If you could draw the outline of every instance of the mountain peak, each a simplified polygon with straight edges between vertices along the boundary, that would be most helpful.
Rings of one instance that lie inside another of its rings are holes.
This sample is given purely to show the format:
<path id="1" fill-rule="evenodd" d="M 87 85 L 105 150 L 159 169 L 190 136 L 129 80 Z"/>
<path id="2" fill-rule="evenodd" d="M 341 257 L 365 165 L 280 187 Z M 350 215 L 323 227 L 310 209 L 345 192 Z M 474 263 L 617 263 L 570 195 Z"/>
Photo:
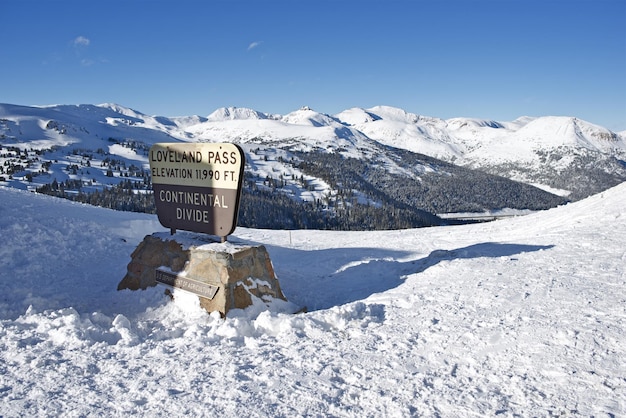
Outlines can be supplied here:
<path id="1" fill-rule="evenodd" d="M 423 119 L 422 117 L 416 114 L 408 112 L 403 109 L 395 107 L 389 106 L 376 106 L 366 110 L 378 117 L 378 118 L 400 122 L 409 123 L 416 123 Z"/>
<path id="2" fill-rule="evenodd" d="M 355 107 L 342 111 L 334 116 L 343 123 L 347 125 L 358 125 L 373 122 L 381 119 L 381 117 L 362 108 Z"/>
<path id="3" fill-rule="evenodd" d="M 223 107 L 216 110 L 207 117 L 208 121 L 216 122 L 221 121 L 231 120 L 268 119 L 268 115 L 249 108 L 227 107 Z"/>
<path id="4" fill-rule="evenodd" d="M 107 109 L 112 111 L 123 115 L 132 117 L 145 116 L 144 114 L 140 112 L 130 108 L 114 103 L 103 103 L 95 106 L 103 109 Z"/>
<path id="5" fill-rule="evenodd" d="M 600 152 L 611 152 L 612 149 L 619 148 L 623 151 L 626 151 L 626 145 L 617 134 L 607 129 L 575 117 L 565 116 L 546 116 L 536 118 L 531 121 L 518 130 L 516 134 L 519 138 L 538 139 L 545 145 L 549 144 L 553 146 L 566 145 L 581 147 Z"/>
<path id="6" fill-rule="evenodd" d="M 447 126 L 448 128 L 457 130 L 458 129 L 468 128 L 472 129 L 481 128 L 492 128 L 497 129 L 504 128 L 504 125 L 500 122 L 492 120 L 479 119 L 475 118 L 462 118 L 453 118 L 446 120 Z"/>
<path id="7" fill-rule="evenodd" d="M 306 106 L 301 107 L 301 108 L 282 117 L 281 121 L 289 124 L 302 125 L 310 125 L 316 127 L 337 125 L 338 121 L 332 117 L 325 114 L 319 113 Z"/>

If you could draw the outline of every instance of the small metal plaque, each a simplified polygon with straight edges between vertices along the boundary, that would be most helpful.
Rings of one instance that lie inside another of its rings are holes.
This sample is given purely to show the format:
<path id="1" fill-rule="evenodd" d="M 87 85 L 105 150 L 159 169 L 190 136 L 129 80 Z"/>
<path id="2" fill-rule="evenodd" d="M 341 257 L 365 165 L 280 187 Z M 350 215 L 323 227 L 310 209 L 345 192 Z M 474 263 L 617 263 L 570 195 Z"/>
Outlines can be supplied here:
<path id="1" fill-rule="evenodd" d="M 220 287 L 187 278 L 165 270 L 156 269 L 156 281 L 160 283 L 186 291 L 208 299 L 213 299 Z"/>

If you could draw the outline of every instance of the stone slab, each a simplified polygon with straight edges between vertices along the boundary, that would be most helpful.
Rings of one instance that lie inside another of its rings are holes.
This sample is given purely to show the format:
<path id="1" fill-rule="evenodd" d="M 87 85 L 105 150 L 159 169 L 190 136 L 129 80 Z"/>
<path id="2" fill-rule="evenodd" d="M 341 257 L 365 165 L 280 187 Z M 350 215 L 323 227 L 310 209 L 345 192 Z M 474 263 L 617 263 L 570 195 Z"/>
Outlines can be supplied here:
<path id="1" fill-rule="evenodd" d="M 157 271 L 167 272 L 171 275 L 183 277 L 188 282 L 197 283 L 197 287 L 217 288 L 212 298 L 198 295 L 201 306 L 208 312 L 218 311 L 224 316 L 232 309 L 243 309 L 253 304 L 253 296 L 264 301 L 275 299 L 286 300 L 282 292 L 267 250 L 263 245 L 253 246 L 240 246 L 230 243 L 207 243 L 189 234 L 182 236 L 164 236 L 164 234 L 153 234 L 145 237 L 131 255 L 131 260 L 127 267 L 127 273 L 118 286 L 118 290 L 128 289 L 133 290 L 145 289 L 157 285 Z"/>

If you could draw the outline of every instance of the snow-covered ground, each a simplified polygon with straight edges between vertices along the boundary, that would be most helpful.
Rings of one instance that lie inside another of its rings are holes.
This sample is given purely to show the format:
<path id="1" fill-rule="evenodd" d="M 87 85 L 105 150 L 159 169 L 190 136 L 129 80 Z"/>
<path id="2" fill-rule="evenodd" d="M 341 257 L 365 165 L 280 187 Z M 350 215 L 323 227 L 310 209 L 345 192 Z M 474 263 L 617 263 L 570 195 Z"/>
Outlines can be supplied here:
<path id="1" fill-rule="evenodd" d="M 626 416 L 626 183 L 591 198 L 545 212 L 474 225 L 375 232 L 275 231 L 238 228 L 227 246 L 241 243 L 266 244 L 286 296 L 297 307 L 307 306 L 308 313 L 290 314 L 275 308 L 234 311 L 225 319 L 204 313 L 191 298 L 180 296 L 172 303 L 160 287 L 138 292 L 114 290 L 125 273 L 131 252 L 146 234 L 164 231 L 153 215 L 114 212 L 0 186 L 0 416 L 218 416 L 222 417 L 269 416 L 405 417 L 410 416 Z"/>

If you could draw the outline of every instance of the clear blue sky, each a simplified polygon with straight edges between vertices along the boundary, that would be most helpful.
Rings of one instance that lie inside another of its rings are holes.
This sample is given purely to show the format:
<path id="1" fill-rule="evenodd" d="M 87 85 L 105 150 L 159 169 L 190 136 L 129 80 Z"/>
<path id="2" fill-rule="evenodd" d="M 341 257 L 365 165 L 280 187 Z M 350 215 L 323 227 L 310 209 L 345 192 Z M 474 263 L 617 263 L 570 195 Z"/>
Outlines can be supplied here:
<path id="1" fill-rule="evenodd" d="M 417 114 L 446 118 L 463 116 L 508 121 L 521 116 L 572 115 L 617 131 L 626 130 L 626 0 L 466 0 L 462 1 L 378 0 L 301 0 L 124 1 L 0 0 L 0 102 L 26 105 L 99 103 L 114 102 L 148 114 L 165 116 L 206 115 L 223 106 L 249 107 L 262 112 L 285 114 L 306 105 L 322 113 L 333 114 L 352 107 L 395 106 Z"/>

